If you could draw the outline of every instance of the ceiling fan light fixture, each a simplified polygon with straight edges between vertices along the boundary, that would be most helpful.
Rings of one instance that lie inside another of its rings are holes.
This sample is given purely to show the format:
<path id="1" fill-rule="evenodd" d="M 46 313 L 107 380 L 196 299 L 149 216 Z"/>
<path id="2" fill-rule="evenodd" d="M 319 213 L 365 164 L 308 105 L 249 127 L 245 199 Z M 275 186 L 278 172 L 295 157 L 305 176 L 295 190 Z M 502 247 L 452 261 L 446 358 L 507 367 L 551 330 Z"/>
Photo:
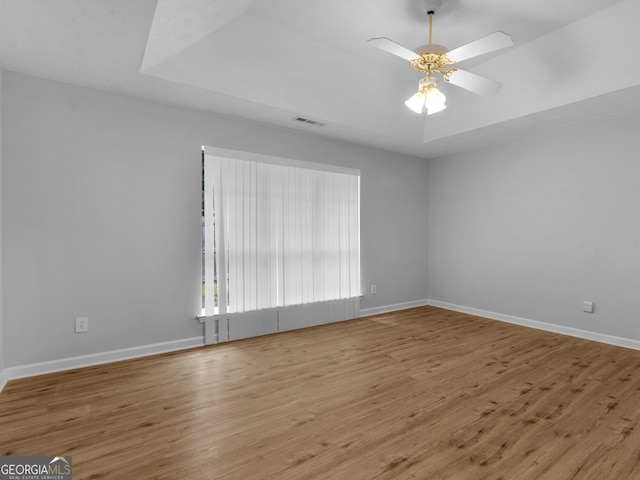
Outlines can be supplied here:
<path id="1" fill-rule="evenodd" d="M 420 80 L 418 90 L 414 95 L 405 102 L 406 106 L 415 112 L 419 114 L 423 113 L 423 109 L 426 109 L 428 116 L 446 109 L 446 96 L 437 89 L 437 79 L 433 77 L 427 76 Z"/>

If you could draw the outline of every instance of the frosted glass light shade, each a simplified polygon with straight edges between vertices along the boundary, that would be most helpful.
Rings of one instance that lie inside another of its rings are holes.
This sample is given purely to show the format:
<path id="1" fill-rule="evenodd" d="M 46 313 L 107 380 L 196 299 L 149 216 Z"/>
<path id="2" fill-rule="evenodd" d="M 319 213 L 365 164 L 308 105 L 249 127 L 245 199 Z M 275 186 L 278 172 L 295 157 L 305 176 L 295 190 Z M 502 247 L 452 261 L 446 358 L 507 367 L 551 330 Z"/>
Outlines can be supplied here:
<path id="1" fill-rule="evenodd" d="M 422 91 L 418 91 L 410 98 L 405 102 L 405 105 L 416 113 L 421 114 L 423 110 L 425 103 L 425 95 Z"/>
<path id="2" fill-rule="evenodd" d="M 433 87 L 428 89 L 425 100 L 425 106 L 427 109 L 427 114 L 430 115 L 441 111 L 446 109 L 446 96 L 440 92 L 437 88 Z"/>

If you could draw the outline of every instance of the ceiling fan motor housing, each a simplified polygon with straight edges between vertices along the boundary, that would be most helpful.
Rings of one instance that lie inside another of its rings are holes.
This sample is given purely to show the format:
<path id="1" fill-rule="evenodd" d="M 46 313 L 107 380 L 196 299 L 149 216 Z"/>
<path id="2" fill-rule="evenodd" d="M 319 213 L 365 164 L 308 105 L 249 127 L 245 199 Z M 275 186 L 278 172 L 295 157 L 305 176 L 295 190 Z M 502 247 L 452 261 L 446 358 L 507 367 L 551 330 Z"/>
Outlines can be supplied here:
<path id="1" fill-rule="evenodd" d="M 409 62 L 412 68 L 418 72 L 427 73 L 436 72 L 445 73 L 444 69 L 454 63 L 456 63 L 446 57 L 447 49 L 441 45 L 432 44 L 428 45 L 424 45 L 415 49 L 415 51 L 420 57 Z"/>

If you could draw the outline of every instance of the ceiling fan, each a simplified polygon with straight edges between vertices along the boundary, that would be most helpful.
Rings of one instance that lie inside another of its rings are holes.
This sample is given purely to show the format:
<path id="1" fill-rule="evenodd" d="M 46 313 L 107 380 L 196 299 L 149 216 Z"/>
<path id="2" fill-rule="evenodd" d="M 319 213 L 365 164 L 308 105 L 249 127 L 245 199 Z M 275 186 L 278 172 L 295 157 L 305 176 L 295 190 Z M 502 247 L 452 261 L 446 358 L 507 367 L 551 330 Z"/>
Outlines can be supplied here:
<path id="1" fill-rule="evenodd" d="M 491 96 L 498 93 L 502 85 L 496 81 L 470 72 L 452 67 L 459 62 L 513 45 L 512 37 L 502 32 L 495 32 L 470 43 L 449 51 L 443 45 L 432 44 L 432 29 L 433 17 L 443 0 L 425 0 L 426 10 L 429 17 L 429 43 L 411 50 L 385 37 L 373 38 L 366 41 L 371 45 L 408 60 L 413 69 L 427 75 L 420 80 L 417 93 L 405 102 L 408 107 L 417 113 L 422 113 L 425 107 L 428 114 L 433 114 L 445 109 L 446 98 L 437 88 L 437 78 L 431 75 L 435 73 L 442 74 L 445 81 L 480 95 L 485 96 Z"/>

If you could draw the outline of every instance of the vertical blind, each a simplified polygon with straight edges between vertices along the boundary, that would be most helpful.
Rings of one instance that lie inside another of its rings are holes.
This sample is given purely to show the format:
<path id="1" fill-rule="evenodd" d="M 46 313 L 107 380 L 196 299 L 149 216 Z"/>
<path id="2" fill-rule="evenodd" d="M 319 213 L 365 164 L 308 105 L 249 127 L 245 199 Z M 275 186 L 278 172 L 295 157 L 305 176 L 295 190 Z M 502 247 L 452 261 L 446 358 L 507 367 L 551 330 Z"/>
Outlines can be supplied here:
<path id="1" fill-rule="evenodd" d="M 246 153 L 206 148 L 205 157 L 205 303 L 206 315 L 249 311 L 356 297 L 360 295 L 359 208 L 360 171 Z"/>

